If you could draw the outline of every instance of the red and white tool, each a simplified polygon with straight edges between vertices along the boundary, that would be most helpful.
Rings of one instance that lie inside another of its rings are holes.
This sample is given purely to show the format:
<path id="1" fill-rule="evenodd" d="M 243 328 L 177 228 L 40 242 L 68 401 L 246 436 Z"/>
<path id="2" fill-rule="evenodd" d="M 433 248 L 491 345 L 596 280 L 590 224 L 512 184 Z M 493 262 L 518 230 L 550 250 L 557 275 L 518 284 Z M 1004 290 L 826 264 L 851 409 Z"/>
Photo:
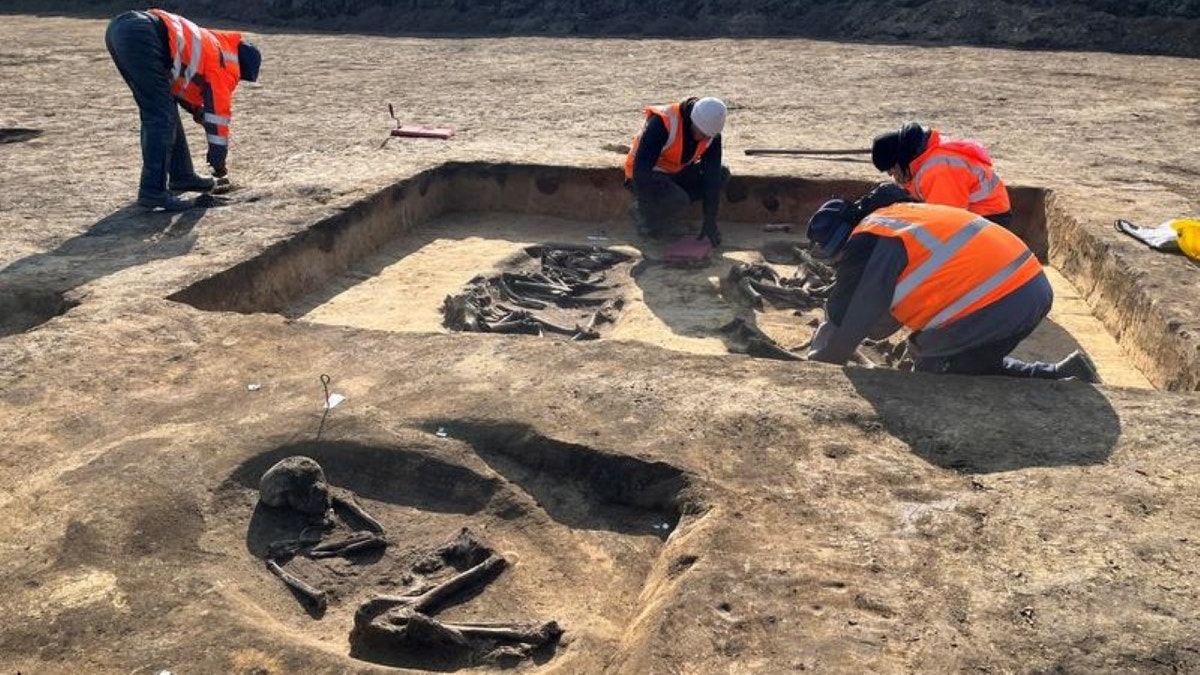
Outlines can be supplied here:
<path id="1" fill-rule="evenodd" d="M 396 123 L 396 127 L 390 130 L 389 135 L 379 147 L 383 148 L 392 137 L 431 138 L 445 140 L 451 138 L 454 134 L 454 130 L 449 128 L 431 127 L 420 125 L 414 125 L 402 124 L 395 114 L 393 104 L 388 104 L 389 113 Z"/>

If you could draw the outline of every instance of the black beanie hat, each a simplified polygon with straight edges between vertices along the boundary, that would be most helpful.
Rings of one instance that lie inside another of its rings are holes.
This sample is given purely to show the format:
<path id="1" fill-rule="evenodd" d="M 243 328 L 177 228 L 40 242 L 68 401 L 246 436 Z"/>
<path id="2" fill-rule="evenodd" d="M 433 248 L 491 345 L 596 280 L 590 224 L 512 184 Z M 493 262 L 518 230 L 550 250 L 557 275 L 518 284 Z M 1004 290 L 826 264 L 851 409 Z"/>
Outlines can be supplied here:
<path id="1" fill-rule="evenodd" d="M 877 170 L 885 172 L 898 164 L 900 137 L 898 130 L 877 135 L 872 144 L 872 161 Z"/>
<path id="2" fill-rule="evenodd" d="M 885 172 L 895 166 L 899 165 L 907 169 L 910 162 L 924 151 L 931 133 L 929 127 L 915 122 L 910 122 L 905 124 L 897 131 L 881 134 L 874 139 L 872 150 L 872 161 L 877 170 Z"/>
<path id="3" fill-rule="evenodd" d="M 243 39 L 238 46 L 238 55 L 240 79 L 244 81 L 256 82 L 258 78 L 261 62 L 261 54 L 258 48 L 250 41 Z"/>

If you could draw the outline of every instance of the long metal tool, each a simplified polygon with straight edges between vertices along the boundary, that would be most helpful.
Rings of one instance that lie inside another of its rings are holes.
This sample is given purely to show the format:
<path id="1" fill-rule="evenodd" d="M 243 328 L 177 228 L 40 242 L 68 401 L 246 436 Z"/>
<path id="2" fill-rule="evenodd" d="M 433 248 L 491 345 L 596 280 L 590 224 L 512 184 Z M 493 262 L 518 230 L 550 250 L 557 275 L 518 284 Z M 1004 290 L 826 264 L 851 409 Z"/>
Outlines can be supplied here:
<path id="1" fill-rule="evenodd" d="M 838 149 L 782 149 L 771 148 L 767 149 L 747 149 L 744 151 L 746 155 L 783 155 L 806 156 L 854 155 L 869 154 L 873 151 L 868 148 Z"/>

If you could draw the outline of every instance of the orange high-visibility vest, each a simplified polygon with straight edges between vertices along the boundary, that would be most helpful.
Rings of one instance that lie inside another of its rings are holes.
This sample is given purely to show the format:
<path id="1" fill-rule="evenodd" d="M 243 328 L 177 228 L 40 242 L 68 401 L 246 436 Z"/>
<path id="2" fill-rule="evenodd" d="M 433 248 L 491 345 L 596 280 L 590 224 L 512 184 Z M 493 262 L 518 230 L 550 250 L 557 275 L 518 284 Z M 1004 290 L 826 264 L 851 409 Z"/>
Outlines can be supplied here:
<path id="1" fill-rule="evenodd" d="M 993 169 L 990 158 L 978 145 L 971 142 L 949 141 L 943 142 L 939 132 L 933 129 L 928 142 L 927 149 L 909 164 L 912 179 L 904 184 L 905 189 L 925 202 L 959 207 L 984 216 L 995 215 L 1010 212 L 1011 206 L 1006 187 Z"/>
<path id="2" fill-rule="evenodd" d="M 242 38 L 239 32 L 208 30 L 183 17 L 160 9 L 148 10 L 163 21 L 168 37 L 168 50 L 171 56 L 171 93 L 182 102 L 205 127 L 209 145 L 227 146 L 233 94 L 240 79 L 240 68 L 238 62 L 238 47 Z"/>
<path id="3" fill-rule="evenodd" d="M 901 203 L 877 210 L 862 220 L 851 233 L 851 237 L 868 234 L 899 239 L 905 247 L 908 263 L 898 280 L 891 303 L 891 312 L 898 321 L 914 331 L 941 327 L 991 304 L 1009 294 L 1040 273 L 1043 269 L 1028 247 L 1018 237 L 999 225 L 960 208 L 921 203 Z"/>
<path id="4" fill-rule="evenodd" d="M 683 156 L 684 141 L 683 122 L 680 102 L 667 106 L 653 106 L 646 109 L 647 119 L 651 115 L 655 115 L 662 119 L 668 131 L 668 138 L 656 163 L 655 170 L 670 174 L 679 173 L 690 164 L 699 161 L 711 143 L 711 139 L 707 138 L 698 142 L 694 155 L 685 160 Z M 641 135 L 635 136 L 625 162 L 625 179 L 632 179 L 634 163 Z"/>

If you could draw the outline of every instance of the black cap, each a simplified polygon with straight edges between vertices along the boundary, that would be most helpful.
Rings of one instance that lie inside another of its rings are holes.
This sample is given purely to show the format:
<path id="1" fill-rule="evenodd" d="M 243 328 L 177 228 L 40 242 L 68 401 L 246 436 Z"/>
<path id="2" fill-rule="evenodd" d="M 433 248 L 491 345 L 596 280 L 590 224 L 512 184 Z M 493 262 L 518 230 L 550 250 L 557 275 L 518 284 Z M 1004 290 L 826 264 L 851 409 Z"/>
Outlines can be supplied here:
<path id="1" fill-rule="evenodd" d="M 887 171 L 893 167 L 899 165 L 906 169 L 911 161 L 921 154 L 925 149 L 931 132 L 927 126 L 914 122 L 910 122 L 903 125 L 899 130 L 878 135 L 873 141 L 872 152 L 872 162 L 879 171 Z"/>
<path id="2" fill-rule="evenodd" d="M 877 170 L 885 172 L 898 164 L 900 135 L 898 131 L 893 131 L 875 136 L 872 147 L 872 161 Z"/>
<path id="3" fill-rule="evenodd" d="M 845 245 L 856 222 L 851 213 L 854 206 L 841 199 L 831 199 L 823 204 L 810 218 L 807 227 L 806 236 L 816 247 L 813 254 L 821 258 L 830 258 L 837 254 Z"/>
<path id="4" fill-rule="evenodd" d="M 238 62 L 240 75 L 240 79 L 244 81 L 256 82 L 258 78 L 261 61 L 261 54 L 258 48 L 252 43 L 244 39 L 238 44 Z"/>

